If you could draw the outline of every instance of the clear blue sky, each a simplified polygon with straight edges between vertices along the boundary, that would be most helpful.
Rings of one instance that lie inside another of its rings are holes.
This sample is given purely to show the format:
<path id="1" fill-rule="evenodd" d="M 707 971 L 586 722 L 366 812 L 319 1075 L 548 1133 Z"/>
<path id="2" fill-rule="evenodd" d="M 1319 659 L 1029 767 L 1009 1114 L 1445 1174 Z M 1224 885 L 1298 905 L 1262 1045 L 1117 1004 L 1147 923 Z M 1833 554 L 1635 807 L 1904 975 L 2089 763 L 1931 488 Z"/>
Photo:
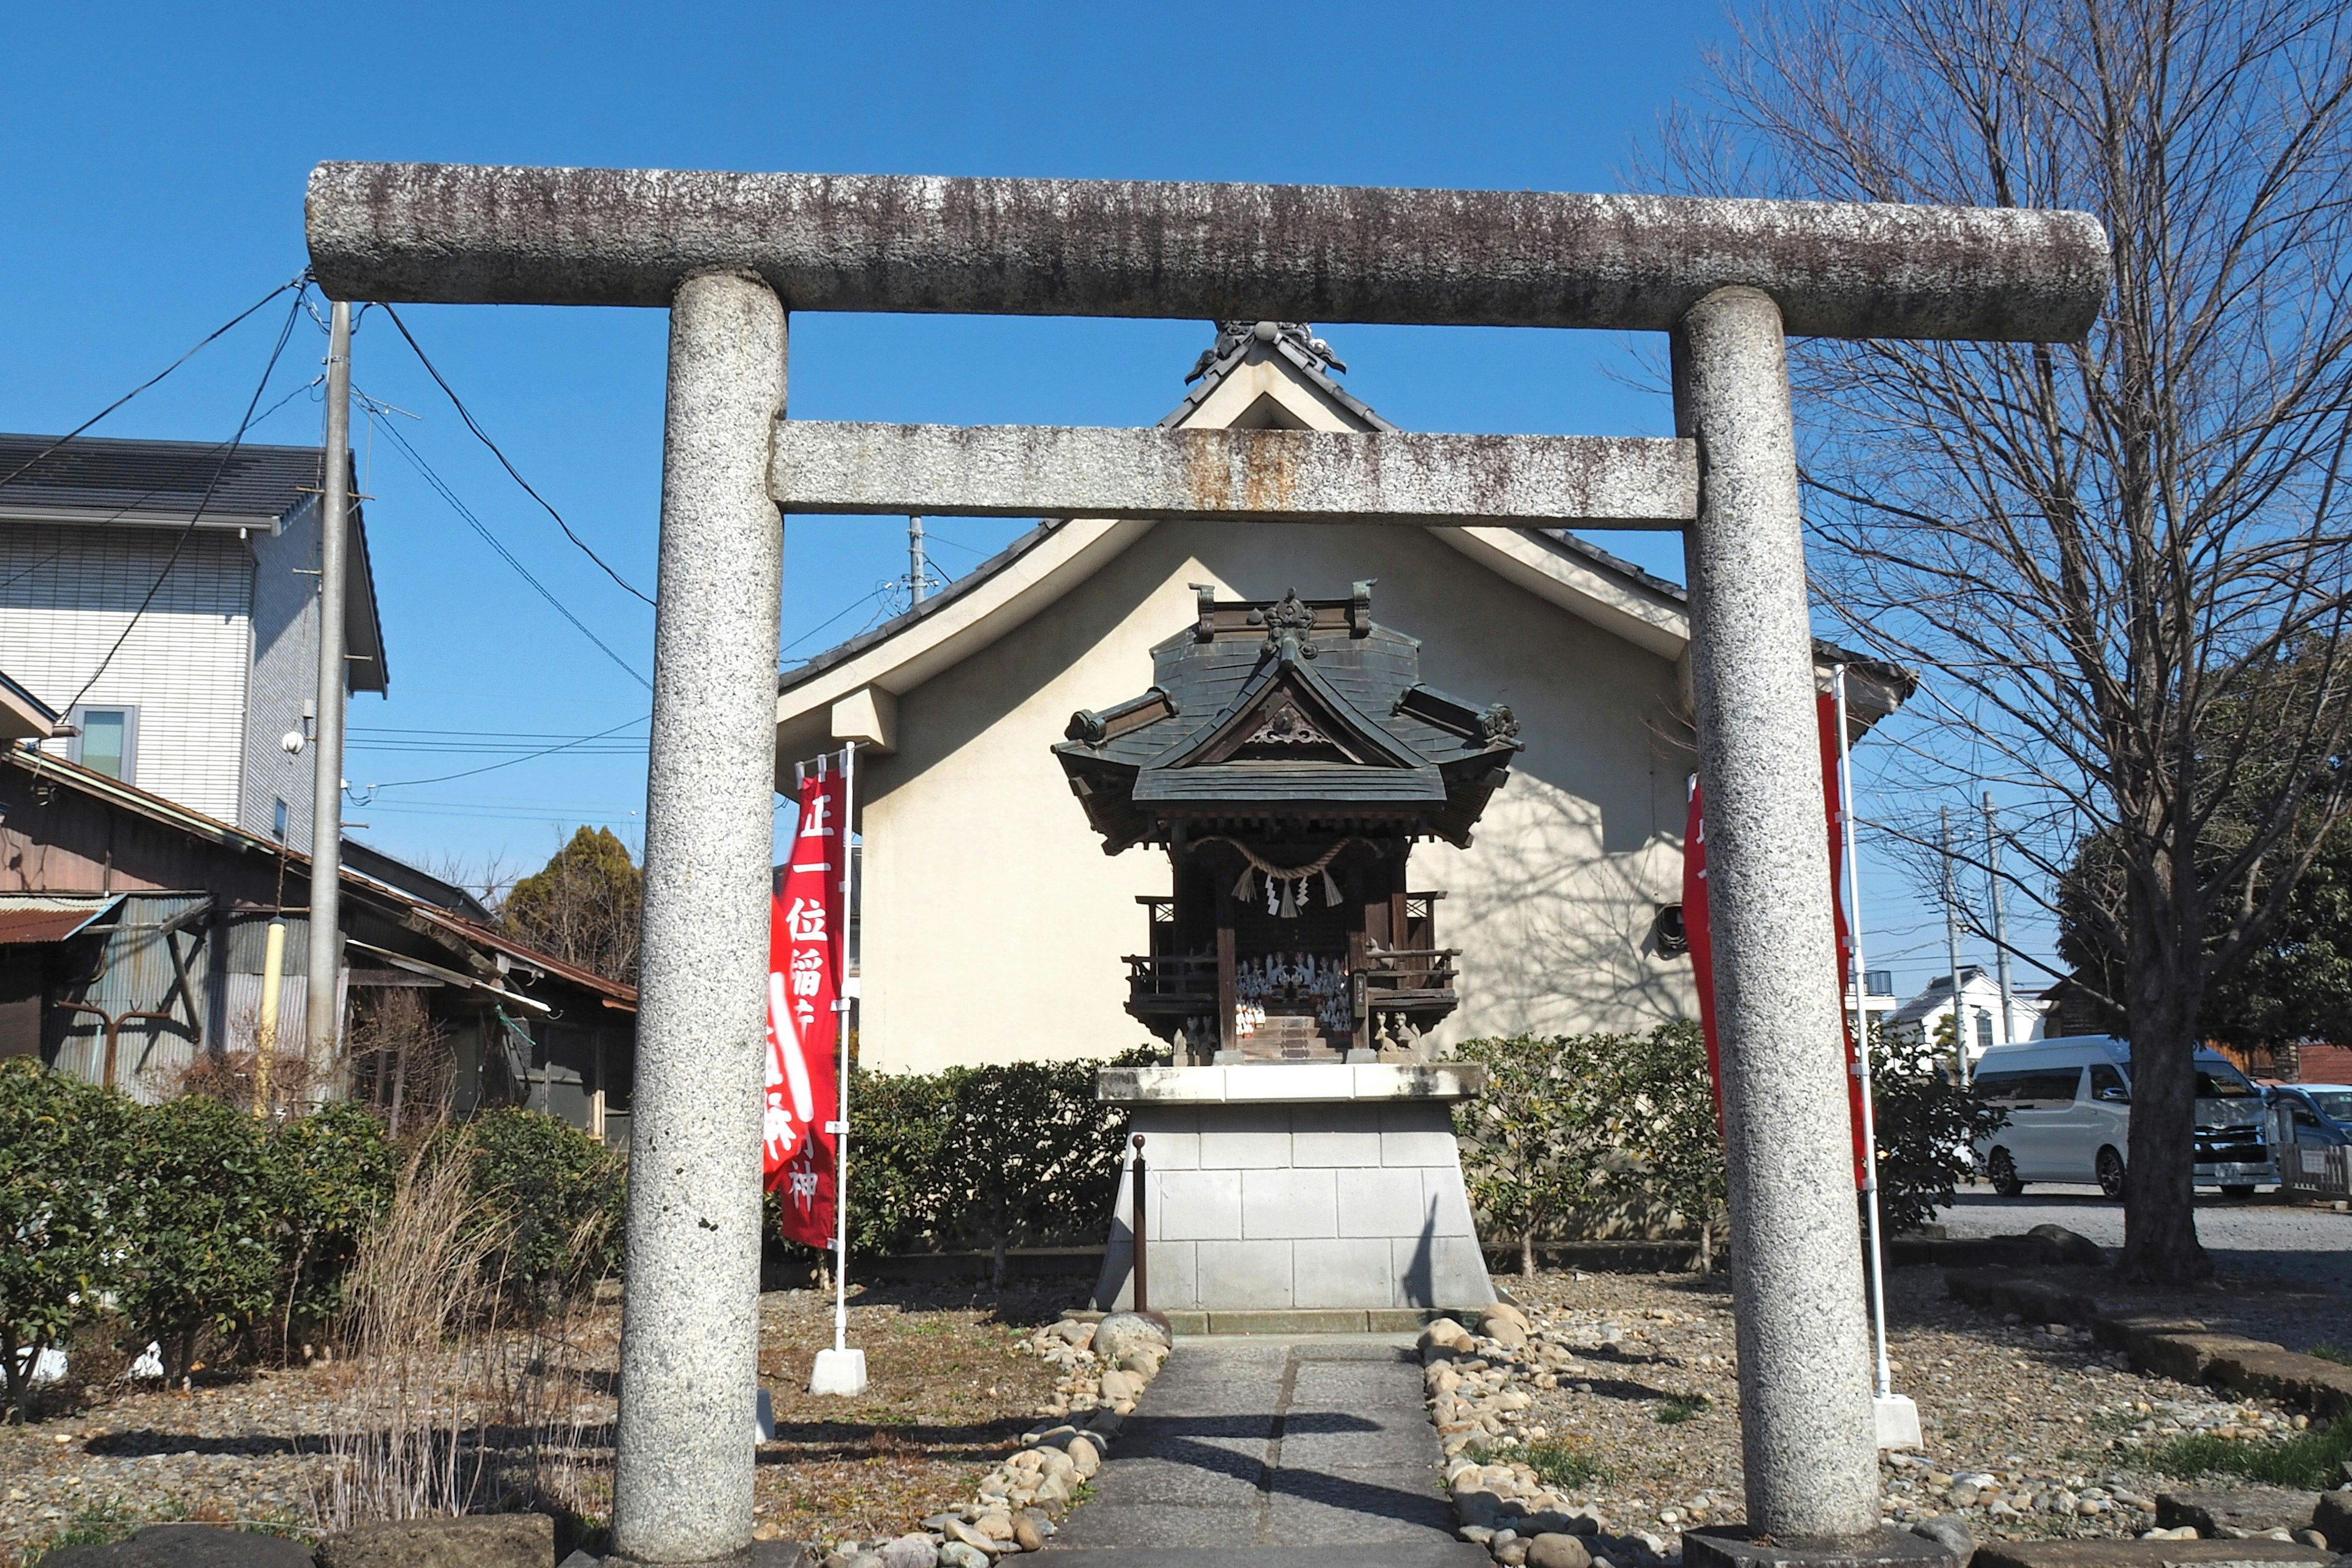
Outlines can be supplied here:
<path id="1" fill-rule="evenodd" d="M 1717 0 L 1430 7 L 1361 3 L 1171 8 L 1016 5 L 501 5 L 477 1 L 345 13 L 288 5 L 53 5 L 16 11 L 0 71 L 0 429 L 69 429 L 304 264 L 300 201 L 307 170 L 322 158 L 1266 181 L 1609 190 L 1725 26 Z M 347 773 L 355 787 L 435 777 L 509 756 L 445 748 L 578 735 L 643 718 L 647 691 L 545 604 L 362 422 L 372 547 L 388 637 L 391 696 L 357 700 Z M 523 472 L 627 579 L 653 586 L 665 322 L 659 312 L 421 307 L 403 312 L 425 348 Z M 818 315 L 794 319 L 790 406 L 803 417 L 1145 424 L 1174 404 L 1207 324 Z M 1437 430 L 1664 434 L 1670 423 L 1641 343 L 1601 334 L 1333 326 L 1352 390 L 1404 426 Z M 578 822 L 608 824 L 638 844 L 643 756 L 625 742 L 435 784 L 383 788 L 347 808 L 361 837 L 413 859 L 535 868 Z M 640 675 L 649 674 L 650 612 L 585 561 L 472 440 L 382 316 L 368 318 L 353 350 L 359 388 L 421 418 L 398 422 L 415 449 L 551 591 Z M 877 583 L 904 568 L 904 536 L 889 520 L 793 520 L 788 533 L 783 639 L 805 656 L 867 624 Z M 276 334 L 274 305 L 93 433 L 217 440 L 232 433 Z M 1940 924 L 1887 873 L 1864 900 L 1875 952 L 1906 991 L 1942 969 Z M 1020 525 L 943 520 L 934 530 L 936 564 L 960 575 Z M 1680 544 L 1674 535 L 1612 535 L 1599 542 L 1679 581 Z M 323 339 L 303 323 L 264 403 L 315 376 Z M 289 400 L 252 438 L 318 440 L 316 392 Z"/>

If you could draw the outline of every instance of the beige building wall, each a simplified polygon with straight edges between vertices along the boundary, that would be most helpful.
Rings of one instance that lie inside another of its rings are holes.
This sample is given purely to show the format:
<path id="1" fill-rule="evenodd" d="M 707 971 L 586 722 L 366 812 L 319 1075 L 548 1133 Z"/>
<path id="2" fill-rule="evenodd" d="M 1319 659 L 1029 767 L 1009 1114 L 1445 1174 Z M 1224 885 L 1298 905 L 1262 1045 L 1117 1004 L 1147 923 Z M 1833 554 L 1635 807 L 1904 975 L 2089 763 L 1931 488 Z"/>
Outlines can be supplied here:
<path id="1" fill-rule="evenodd" d="M 1461 949 L 1463 1003 L 1440 1039 L 1523 1030 L 1634 1029 L 1694 1012 L 1688 960 L 1656 955 L 1650 931 L 1658 905 L 1678 900 L 1685 778 L 1692 763 L 1673 663 L 1544 602 L 1420 529 L 1159 523 L 1026 623 L 898 696 L 895 752 L 862 763 L 864 857 L 861 1052 L 871 1066 L 919 1072 L 956 1064 L 1107 1055 L 1150 1040 L 1125 1011 L 1126 954 L 1142 950 L 1145 919 L 1134 898 L 1170 889 L 1164 849 L 1105 856 L 1051 752 L 1073 713 L 1135 696 L 1151 682 L 1150 647 L 1192 623 L 1194 583 L 1214 583 L 1222 598 L 1343 597 L 1355 579 L 1375 577 L 1375 618 L 1423 641 L 1423 679 L 1464 700 L 1508 702 L 1528 743 L 1466 851 L 1431 843 L 1413 851 L 1414 887 L 1441 889 L 1440 941 Z"/>

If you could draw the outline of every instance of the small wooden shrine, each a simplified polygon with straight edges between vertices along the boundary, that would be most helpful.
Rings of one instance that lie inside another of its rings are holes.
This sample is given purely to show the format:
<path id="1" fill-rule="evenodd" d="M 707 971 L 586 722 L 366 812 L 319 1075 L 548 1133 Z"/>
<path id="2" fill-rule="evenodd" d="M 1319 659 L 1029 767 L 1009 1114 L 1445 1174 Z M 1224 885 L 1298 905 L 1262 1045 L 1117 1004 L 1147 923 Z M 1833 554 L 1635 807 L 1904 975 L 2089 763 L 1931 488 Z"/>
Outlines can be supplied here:
<path id="1" fill-rule="evenodd" d="M 1358 582 L 1349 599 L 1226 603 L 1201 586 L 1195 624 L 1153 649 L 1155 684 L 1140 696 L 1101 711 L 1075 714 L 1056 753 L 1108 853 L 1143 844 L 1164 846 L 1173 861 L 1172 897 L 1147 897 L 1148 951 L 1131 957 L 1129 1012 L 1193 1062 L 1418 1059 L 1420 1037 L 1456 1005 L 1454 950 L 1438 945 L 1435 891 L 1412 889 L 1407 859 L 1415 841 L 1434 837 L 1462 847 L 1521 745 L 1509 708 L 1467 704 L 1421 682 L 1417 640 L 1372 622 L 1370 582 Z"/>

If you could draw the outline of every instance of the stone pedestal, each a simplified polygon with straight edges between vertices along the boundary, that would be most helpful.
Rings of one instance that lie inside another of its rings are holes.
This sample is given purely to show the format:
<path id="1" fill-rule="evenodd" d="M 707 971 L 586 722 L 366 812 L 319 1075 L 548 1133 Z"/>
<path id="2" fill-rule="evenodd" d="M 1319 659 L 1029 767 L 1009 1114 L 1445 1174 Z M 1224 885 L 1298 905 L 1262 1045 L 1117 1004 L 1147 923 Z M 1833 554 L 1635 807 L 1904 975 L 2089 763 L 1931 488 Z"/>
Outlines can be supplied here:
<path id="1" fill-rule="evenodd" d="M 1958 1555 L 1944 1543 L 1889 1527 L 1881 1527 L 1834 1545 L 1805 1546 L 1775 1542 L 1740 1526 L 1683 1532 L 1685 1568 L 1964 1568 Z"/>
<path id="2" fill-rule="evenodd" d="M 1129 1107 L 1133 1131 L 1144 1135 L 1150 1306 L 1167 1312 L 1312 1310 L 1473 1309 L 1495 1300 L 1469 1209 L 1451 1116 L 1452 1106 L 1484 1088 L 1483 1068 L 1458 1065 L 1255 1063 L 1216 1067 L 1107 1068 L 1097 1076 L 1098 1099 Z M 1095 1303 L 1107 1310 L 1132 1305 L 1131 1171 L 1122 1177 Z"/>

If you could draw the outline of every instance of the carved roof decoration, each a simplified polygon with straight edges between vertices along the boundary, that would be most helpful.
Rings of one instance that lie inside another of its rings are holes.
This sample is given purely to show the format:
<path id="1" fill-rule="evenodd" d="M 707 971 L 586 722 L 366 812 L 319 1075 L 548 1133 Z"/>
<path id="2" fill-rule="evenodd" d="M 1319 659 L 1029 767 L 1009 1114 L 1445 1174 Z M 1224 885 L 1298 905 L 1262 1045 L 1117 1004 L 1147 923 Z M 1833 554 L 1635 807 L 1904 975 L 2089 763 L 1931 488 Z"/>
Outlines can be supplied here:
<path id="1" fill-rule="evenodd" d="M 1420 681 L 1418 640 L 1372 622 L 1370 581 L 1344 598 L 1307 600 L 1292 591 L 1272 602 L 1223 602 L 1202 585 L 1193 626 L 1153 647 L 1155 684 L 1142 696 L 1098 711 L 1076 713 L 1055 752 L 1097 832 L 1112 853 L 1209 822 L 1254 817 L 1386 826 L 1391 832 L 1439 837 L 1463 846 L 1520 745 L 1516 717 L 1502 704 L 1475 707 Z"/>

